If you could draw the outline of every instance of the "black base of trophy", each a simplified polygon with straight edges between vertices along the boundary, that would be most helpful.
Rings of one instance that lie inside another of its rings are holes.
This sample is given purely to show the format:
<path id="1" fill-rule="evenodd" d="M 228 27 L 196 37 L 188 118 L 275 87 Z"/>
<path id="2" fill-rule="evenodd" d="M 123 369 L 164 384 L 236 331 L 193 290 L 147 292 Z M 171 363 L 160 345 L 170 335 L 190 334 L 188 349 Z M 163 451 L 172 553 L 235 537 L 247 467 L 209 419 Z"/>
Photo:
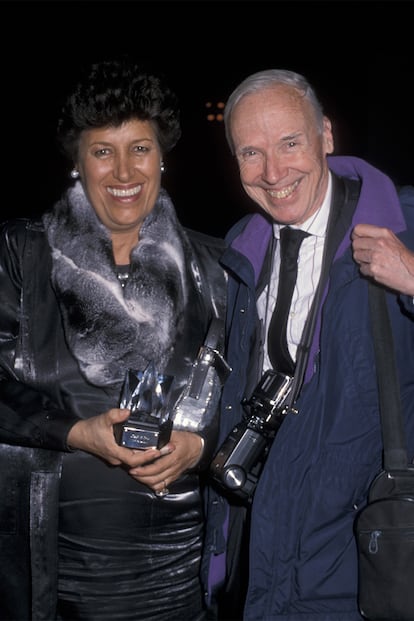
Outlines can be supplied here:
<path id="1" fill-rule="evenodd" d="M 134 449 L 161 448 L 168 443 L 171 434 L 172 426 L 172 421 L 168 420 L 162 423 L 149 423 L 141 421 L 134 421 L 129 419 L 125 422 L 115 426 L 115 438 L 118 444 L 125 447 Z"/>

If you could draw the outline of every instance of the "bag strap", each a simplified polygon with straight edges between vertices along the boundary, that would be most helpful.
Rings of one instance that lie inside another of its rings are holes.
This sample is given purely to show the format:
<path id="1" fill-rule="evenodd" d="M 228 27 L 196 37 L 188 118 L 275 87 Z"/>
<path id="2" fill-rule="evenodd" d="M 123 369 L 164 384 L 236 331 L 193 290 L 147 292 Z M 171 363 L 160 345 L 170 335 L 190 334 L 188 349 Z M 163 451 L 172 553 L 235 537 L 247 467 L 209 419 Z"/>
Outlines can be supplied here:
<path id="1" fill-rule="evenodd" d="M 219 348 L 224 348 L 224 331 L 225 329 L 224 320 L 217 317 L 212 317 L 204 345 L 200 349 L 197 358 L 197 363 L 193 368 L 193 376 L 189 391 L 189 396 L 199 400 L 203 388 L 207 378 L 207 372 L 212 365 L 215 369 L 222 385 L 232 369 L 228 364 Z"/>
<path id="2" fill-rule="evenodd" d="M 369 304 L 371 316 L 376 363 L 378 388 L 380 404 L 380 414 L 384 452 L 383 459 L 384 470 L 399 470 L 407 468 L 407 454 L 403 420 L 401 410 L 401 403 L 399 383 L 396 367 L 394 346 L 391 325 L 388 313 L 385 290 L 370 280 L 369 285 Z"/>

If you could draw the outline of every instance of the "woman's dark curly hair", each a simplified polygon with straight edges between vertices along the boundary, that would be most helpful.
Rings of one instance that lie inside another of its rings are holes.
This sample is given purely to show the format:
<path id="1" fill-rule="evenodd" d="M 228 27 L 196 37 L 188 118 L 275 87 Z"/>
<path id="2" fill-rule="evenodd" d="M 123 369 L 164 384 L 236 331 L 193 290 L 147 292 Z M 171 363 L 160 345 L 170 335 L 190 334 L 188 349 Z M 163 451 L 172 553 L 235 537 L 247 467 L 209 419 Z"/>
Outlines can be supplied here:
<path id="1" fill-rule="evenodd" d="M 177 97 L 164 82 L 162 77 L 147 72 L 133 61 L 124 58 L 120 60 L 108 60 L 92 64 L 67 99 L 62 109 L 57 129 L 57 139 L 63 153 L 70 161 L 75 162 L 77 157 L 80 134 L 85 130 L 110 126 L 117 127 L 126 121 L 133 119 L 144 121 L 150 121 L 154 128 L 162 153 L 165 154 L 173 148 L 181 136 L 180 117 Z"/>

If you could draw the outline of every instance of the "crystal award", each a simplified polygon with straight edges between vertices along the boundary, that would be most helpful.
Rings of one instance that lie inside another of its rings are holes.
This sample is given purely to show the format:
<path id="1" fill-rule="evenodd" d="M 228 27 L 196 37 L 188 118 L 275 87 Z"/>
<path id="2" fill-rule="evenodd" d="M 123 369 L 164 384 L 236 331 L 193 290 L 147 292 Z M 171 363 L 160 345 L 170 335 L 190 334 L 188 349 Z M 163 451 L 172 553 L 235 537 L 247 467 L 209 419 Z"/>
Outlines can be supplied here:
<path id="1" fill-rule="evenodd" d="M 127 420 L 114 426 L 115 439 L 119 445 L 132 449 L 162 448 L 169 441 L 173 423 L 168 411 L 169 397 L 173 376 L 157 373 L 154 363 L 150 362 L 144 371 L 138 371 L 129 369 L 126 373 L 119 406 L 121 408 L 130 409 L 130 415 Z"/>

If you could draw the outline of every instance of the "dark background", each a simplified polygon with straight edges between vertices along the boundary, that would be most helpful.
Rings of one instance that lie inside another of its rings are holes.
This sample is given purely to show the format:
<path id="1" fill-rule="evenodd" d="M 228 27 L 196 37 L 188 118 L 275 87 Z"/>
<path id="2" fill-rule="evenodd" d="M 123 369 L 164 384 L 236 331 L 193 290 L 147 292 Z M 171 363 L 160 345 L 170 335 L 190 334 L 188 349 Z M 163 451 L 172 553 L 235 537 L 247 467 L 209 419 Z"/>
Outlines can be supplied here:
<path id="1" fill-rule="evenodd" d="M 315 87 L 334 126 L 336 154 L 361 156 L 381 168 L 399 184 L 414 183 L 413 26 L 413 2 L 393 0 L 378 2 L 371 0 L 350 1 L 196 0 L 27 1 L 14 0 L 0 2 L 2 33 L 0 45 L 1 71 L 2 186 L 3 192 L 1 219 L 17 215 L 38 215 L 49 207 L 67 184 L 69 170 L 58 152 L 54 140 L 55 126 L 63 94 L 76 77 L 82 63 L 126 52 L 164 72 L 181 101 L 183 137 L 166 160 L 167 170 L 163 178 L 184 224 L 222 236 L 231 224 L 252 207 L 240 187 L 236 168 L 225 141 L 223 123 L 206 121 L 206 102 L 224 101 L 236 85 L 250 73 L 269 68 L 285 68 L 304 73 Z"/>

